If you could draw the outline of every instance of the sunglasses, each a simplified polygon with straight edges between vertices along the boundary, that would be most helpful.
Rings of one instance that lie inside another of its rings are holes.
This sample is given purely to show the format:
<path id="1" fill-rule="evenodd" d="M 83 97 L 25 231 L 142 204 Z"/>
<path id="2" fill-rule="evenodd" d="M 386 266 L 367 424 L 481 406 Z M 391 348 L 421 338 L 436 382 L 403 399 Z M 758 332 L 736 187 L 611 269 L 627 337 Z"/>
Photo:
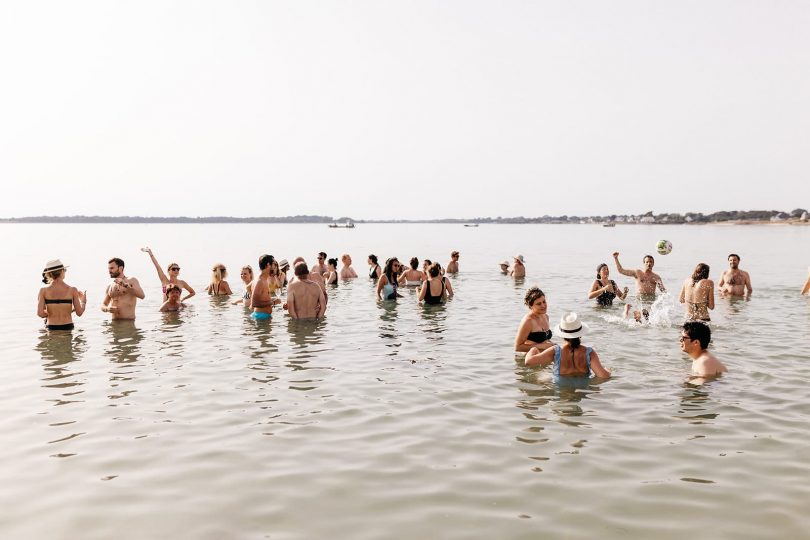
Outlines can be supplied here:
<path id="1" fill-rule="evenodd" d="M 170 271 L 180 271 L 180 267 L 172 267 L 174 268 L 170 268 Z"/>
<path id="2" fill-rule="evenodd" d="M 679 337 L 679 341 L 681 342 L 690 341 L 694 341 L 693 339 L 688 336 L 684 335 L 682 335 Z"/>

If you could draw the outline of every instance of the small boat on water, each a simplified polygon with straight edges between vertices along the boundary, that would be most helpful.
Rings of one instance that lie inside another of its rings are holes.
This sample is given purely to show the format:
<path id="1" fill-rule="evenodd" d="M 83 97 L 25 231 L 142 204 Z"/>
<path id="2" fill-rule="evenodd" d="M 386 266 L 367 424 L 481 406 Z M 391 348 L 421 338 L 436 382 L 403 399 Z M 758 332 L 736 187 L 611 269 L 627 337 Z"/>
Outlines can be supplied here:
<path id="1" fill-rule="evenodd" d="M 603 223 L 602 226 L 605 227 L 615 227 L 615 222 L 610 222 L 606 223 Z"/>
<path id="2" fill-rule="evenodd" d="M 476 223 L 474 224 L 464 224 L 464 227 L 477 227 L 480 225 Z"/>
<path id="3" fill-rule="evenodd" d="M 342 224 L 337 224 L 339 223 L 335 222 L 329 225 L 329 228 L 355 228 L 355 224 L 352 221 L 348 220 L 346 222 Z"/>

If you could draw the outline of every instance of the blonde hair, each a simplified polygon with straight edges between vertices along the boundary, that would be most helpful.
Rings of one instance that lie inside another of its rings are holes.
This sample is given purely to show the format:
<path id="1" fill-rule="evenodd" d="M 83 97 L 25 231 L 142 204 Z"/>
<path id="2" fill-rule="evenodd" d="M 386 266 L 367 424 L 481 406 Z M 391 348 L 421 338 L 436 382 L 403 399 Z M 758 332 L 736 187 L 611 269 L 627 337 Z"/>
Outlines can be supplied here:
<path id="1" fill-rule="evenodd" d="M 218 264 L 213 267 L 212 272 L 212 278 L 214 282 L 220 282 L 227 277 L 227 271 L 225 266 L 221 264 Z"/>
<path id="2" fill-rule="evenodd" d="M 43 277 L 42 281 L 46 284 L 51 284 L 57 279 L 63 276 L 66 269 L 64 267 L 58 269 L 43 273 Z"/>

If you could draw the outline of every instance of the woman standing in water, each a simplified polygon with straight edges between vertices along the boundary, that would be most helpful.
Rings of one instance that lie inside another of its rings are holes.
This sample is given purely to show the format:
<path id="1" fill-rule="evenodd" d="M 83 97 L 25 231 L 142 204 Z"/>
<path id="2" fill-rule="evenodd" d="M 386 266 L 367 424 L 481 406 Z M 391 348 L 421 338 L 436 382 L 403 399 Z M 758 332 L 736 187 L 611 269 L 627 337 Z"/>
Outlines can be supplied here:
<path id="1" fill-rule="evenodd" d="M 241 268 L 240 276 L 245 287 L 245 290 L 241 298 L 233 302 L 233 305 L 242 304 L 249 308 L 252 294 L 253 278 L 253 271 L 251 265 L 247 265 Z"/>
<path id="2" fill-rule="evenodd" d="M 226 267 L 221 263 L 215 265 L 212 269 L 212 277 L 211 282 L 207 288 L 207 293 L 212 296 L 227 296 L 232 294 L 232 291 L 227 281 L 226 282 L 227 272 Z"/>
<path id="3" fill-rule="evenodd" d="M 595 298 L 598 305 L 603 306 L 612 306 L 614 300 L 617 296 L 624 301 L 630 288 L 626 287 L 622 290 L 618 287 L 615 281 L 609 278 L 609 269 L 607 263 L 601 263 L 597 268 L 597 276 L 588 295 L 589 300 Z"/>
<path id="4" fill-rule="evenodd" d="M 576 313 L 570 312 L 564 314 L 559 324 L 555 329 L 565 342 L 562 346 L 554 345 L 542 351 L 535 347 L 531 348 L 525 359 L 525 366 L 545 365 L 553 362 L 553 374 L 554 382 L 558 383 L 562 382 L 575 383 L 581 382 L 587 384 L 590 378 L 591 373 L 601 378 L 610 378 L 611 372 L 603 367 L 597 353 L 590 347 L 581 346 L 581 337 L 587 333 L 588 327 L 578 317 Z"/>
<path id="5" fill-rule="evenodd" d="M 710 269 L 708 265 L 701 263 L 696 266 L 693 276 L 685 281 L 680 293 L 680 303 L 686 304 L 687 319 L 698 321 L 710 321 L 709 310 L 713 310 L 715 306 L 714 293 L 714 282 L 708 278 Z"/>
<path id="6" fill-rule="evenodd" d="M 376 280 L 382 275 L 382 271 L 380 266 L 378 263 L 378 259 L 376 255 L 372 254 L 368 255 L 369 273 L 369 278 Z"/>
<path id="7" fill-rule="evenodd" d="M 397 275 L 401 265 L 396 257 L 391 257 L 386 262 L 384 272 L 380 277 L 377 284 L 376 290 L 377 300 L 394 300 L 402 296 L 397 293 L 398 279 Z"/>
<path id="8" fill-rule="evenodd" d="M 38 305 L 37 312 L 38 316 L 45 319 L 46 326 L 50 330 L 72 330 L 74 326 L 72 319 L 72 314 L 75 310 L 76 316 L 82 316 L 85 310 L 86 302 L 86 293 L 82 292 L 64 282 L 66 268 L 60 260 L 56 259 L 47 262 L 42 273 L 43 281 L 47 286 L 40 289 L 38 297 Z"/>
<path id="9" fill-rule="evenodd" d="M 543 350 L 553 346 L 550 340 L 552 336 L 548 319 L 546 298 L 542 290 L 537 287 L 531 287 L 525 295 L 524 302 L 529 310 L 520 323 L 516 336 L 514 345 L 516 352 L 527 352 L 534 347 Z"/>
<path id="10" fill-rule="evenodd" d="M 429 268 L 429 278 L 424 282 L 420 291 L 418 301 L 423 302 L 428 305 L 436 305 L 444 303 L 446 299 L 453 296 L 452 286 L 447 278 L 441 275 L 441 268 L 439 264 L 435 263 Z"/>
<path id="11" fill-rule="evenodd" d="M 338 279 L 337 258 L 330 258 L 327 262 L 327 272 L 324 277 L 326 285 L 338 285 Z"/>
<path id="12" fill-rule="evenodd" d="M 417 286 L 422 285 L 423 281 L 425 281 L 425 276 L 422 271 L 418 270 L 419 262 L 418 258 L 412 257 L 410 260 L 410 268 L 404 271 L 399 278 L 399 285 L 412 286 Z"/>
<path id="13" fill-rule="evenodd" d="M 167 301 L 167 288 L 169 284 L 177 285 L 182 290 L 187 290 L 187 295 L 181 301 L 185 301 L 196 294 L 194 290 L 188 283 L 183 280 L 179 279 L 180 267 L 177 263 L 170 263 L 167 267 L 169 277 L 164 273 L 152 251 L 148 246 L 141 250 L 148 253 L 155 268 L 162 286 L 163 300 Z"/>

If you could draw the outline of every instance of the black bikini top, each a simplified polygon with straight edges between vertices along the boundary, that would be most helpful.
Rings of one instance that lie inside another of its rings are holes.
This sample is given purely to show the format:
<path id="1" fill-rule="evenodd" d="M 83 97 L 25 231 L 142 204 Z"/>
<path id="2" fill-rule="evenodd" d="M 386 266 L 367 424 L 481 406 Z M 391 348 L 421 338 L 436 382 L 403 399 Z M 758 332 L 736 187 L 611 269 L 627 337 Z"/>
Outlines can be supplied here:
<path id="1" fill-rule="evenodd" d="M 529 333 L 526 340 L 532 341 L 536 343 L 541 343 L 551 339 L 552 335 L 552 331 L 550 329 L 546 331 L 534 331 Z"/>

